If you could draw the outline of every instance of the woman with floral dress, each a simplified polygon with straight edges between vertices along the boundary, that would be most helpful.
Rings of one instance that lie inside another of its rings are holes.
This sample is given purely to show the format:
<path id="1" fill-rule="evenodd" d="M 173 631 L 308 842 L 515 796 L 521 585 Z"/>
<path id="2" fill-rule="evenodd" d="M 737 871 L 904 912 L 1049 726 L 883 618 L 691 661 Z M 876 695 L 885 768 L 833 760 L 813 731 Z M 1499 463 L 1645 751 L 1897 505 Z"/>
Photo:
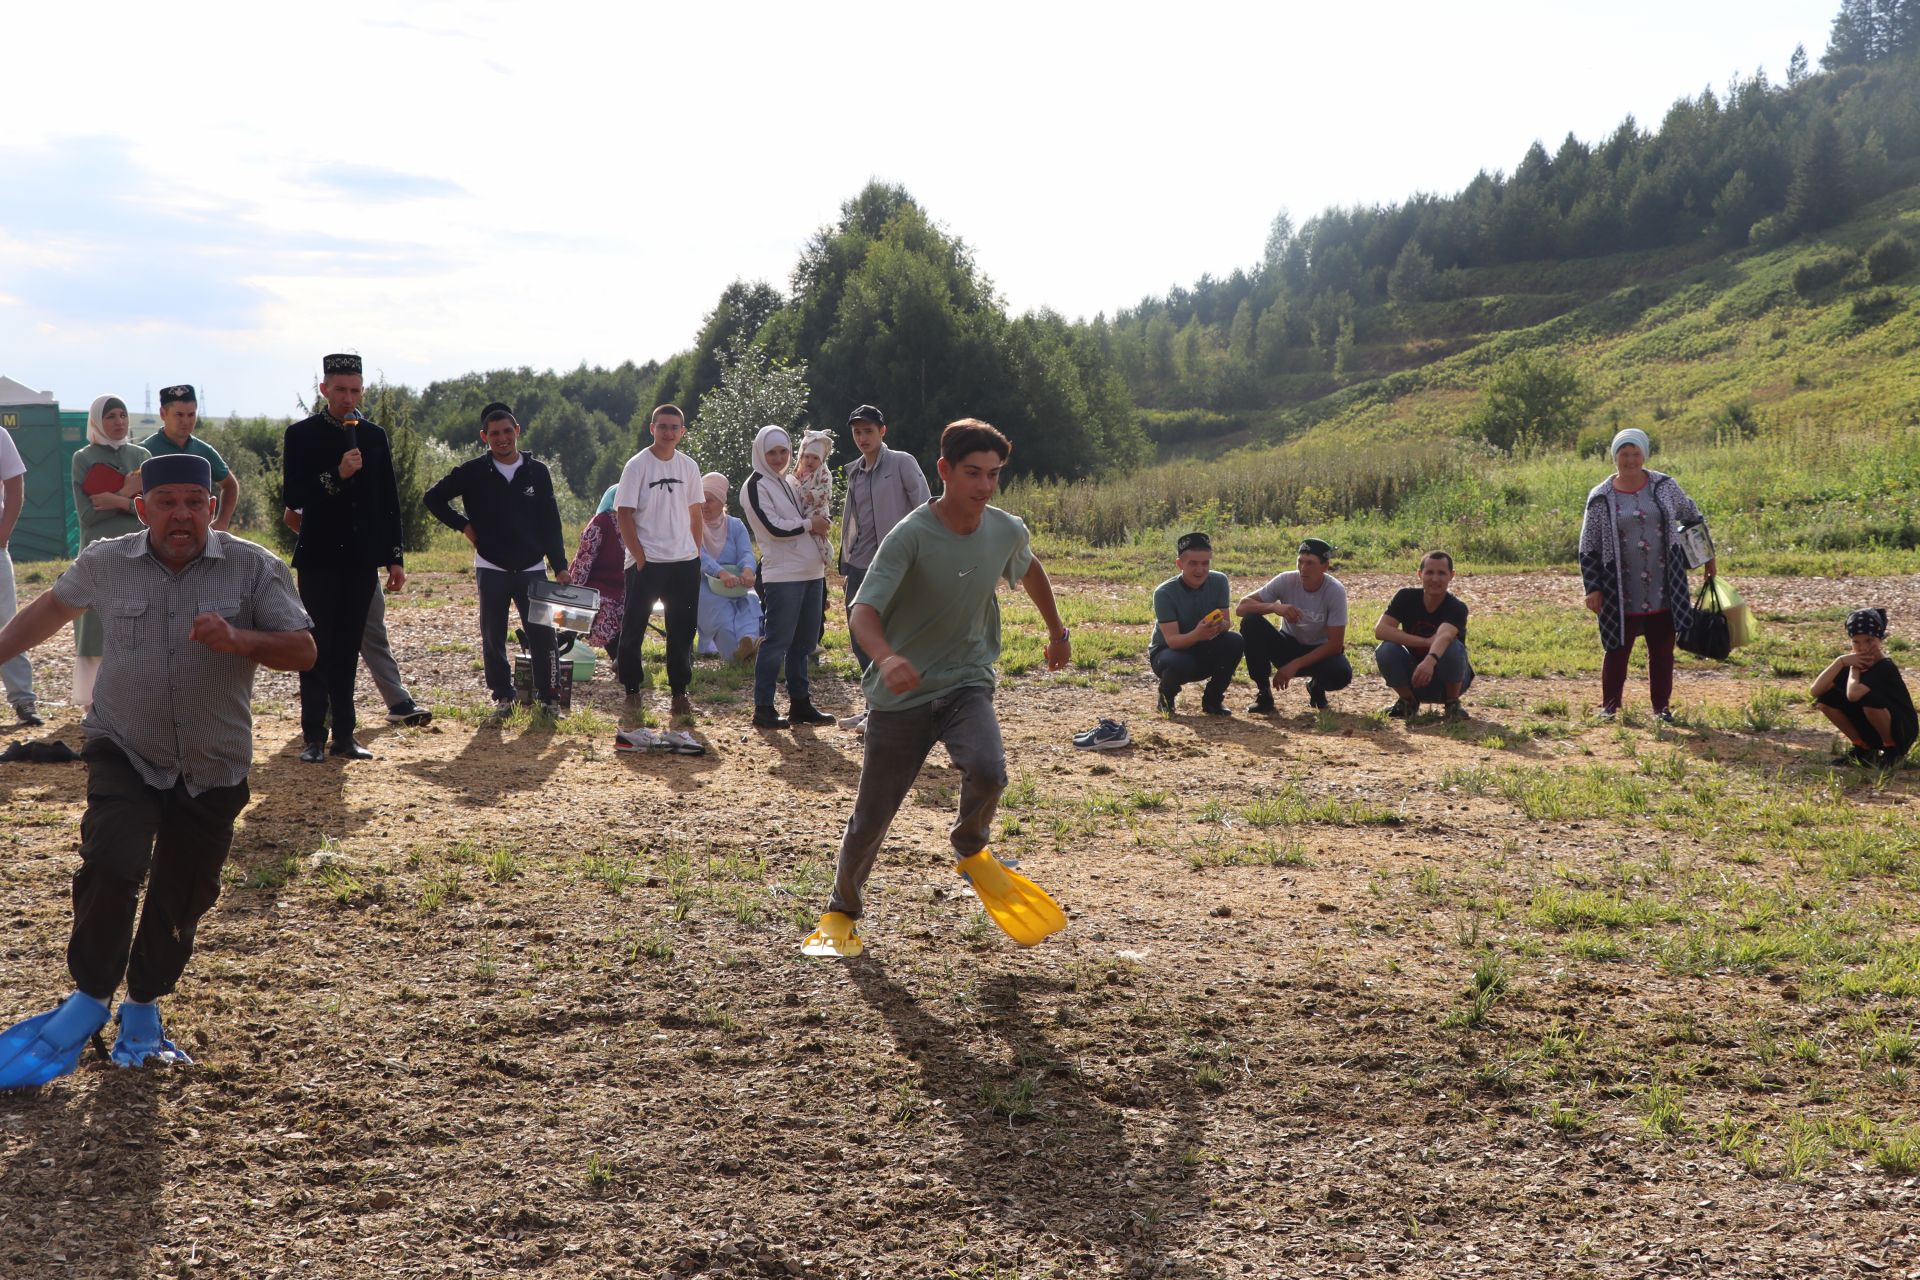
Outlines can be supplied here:
<path id="1" fill-rule="evenodd" d="M 1617 473 L 1592 489 L 1586 503 L 1578 554 L 1588 609 L 1596 614 L 1604 651 L 1601 716 L 1612 719 L 1620 710 L 1634 640 L 1646 637 L 1650 694 L 1656 718 L 1670 722 L 1676 636 L 1685 632 L 1692 621 L 1686 554 L 1678 536 L 1679 528 L 1703 519 L 1698 508 L 1672 477 L 1644 466 L 1650 443 L 1646 432 L 1630 427 L 1616 434 L 1610 447 Z M 1706 577 L 1713 577 L 1716 565 L 1711 559 L 1704 566 Z"/>

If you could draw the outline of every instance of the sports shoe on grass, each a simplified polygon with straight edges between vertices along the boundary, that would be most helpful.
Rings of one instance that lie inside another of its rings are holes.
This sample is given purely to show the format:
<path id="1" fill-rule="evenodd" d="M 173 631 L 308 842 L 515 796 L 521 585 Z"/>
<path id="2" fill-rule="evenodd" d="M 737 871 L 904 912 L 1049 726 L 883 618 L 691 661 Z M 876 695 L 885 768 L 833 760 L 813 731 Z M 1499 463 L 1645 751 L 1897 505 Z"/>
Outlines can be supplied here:
<path id="1" fill-rule="evenodd" d="M 1075 748 L 1083 750 L 1098 751 L 1119 749 L 1130 745 L 1130 737 L 1124 723 L 1103 718 L 1095 728 L 1076 735 L 1073 740 Z"/>

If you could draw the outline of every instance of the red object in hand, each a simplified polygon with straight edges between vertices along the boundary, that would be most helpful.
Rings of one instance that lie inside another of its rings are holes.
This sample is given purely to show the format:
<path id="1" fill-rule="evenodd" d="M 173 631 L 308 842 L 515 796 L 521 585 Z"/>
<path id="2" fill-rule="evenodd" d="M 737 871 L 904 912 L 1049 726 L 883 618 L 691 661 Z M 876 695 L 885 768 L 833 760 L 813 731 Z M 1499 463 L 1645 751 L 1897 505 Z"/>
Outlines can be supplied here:
<path id="1" fill-rule="evenodd" d="M 127 475 L 106 463 L 95 463 L 85 474 L 81 483 L 82 492 L 89 496 L 119 491 L 126 483 Z"/>

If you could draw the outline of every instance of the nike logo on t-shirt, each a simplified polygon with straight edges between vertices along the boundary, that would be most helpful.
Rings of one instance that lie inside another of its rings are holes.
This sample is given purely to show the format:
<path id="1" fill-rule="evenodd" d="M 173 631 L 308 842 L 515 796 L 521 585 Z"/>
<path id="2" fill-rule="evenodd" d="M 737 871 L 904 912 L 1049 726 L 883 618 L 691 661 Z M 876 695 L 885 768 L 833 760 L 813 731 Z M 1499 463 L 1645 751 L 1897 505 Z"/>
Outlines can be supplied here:
<path id="1" fill-rule="evenodd" d="M 958 571 L 958 576 L 963 578 L 969 575 L 974 569 L 970 567 L 968 570 Z"/>

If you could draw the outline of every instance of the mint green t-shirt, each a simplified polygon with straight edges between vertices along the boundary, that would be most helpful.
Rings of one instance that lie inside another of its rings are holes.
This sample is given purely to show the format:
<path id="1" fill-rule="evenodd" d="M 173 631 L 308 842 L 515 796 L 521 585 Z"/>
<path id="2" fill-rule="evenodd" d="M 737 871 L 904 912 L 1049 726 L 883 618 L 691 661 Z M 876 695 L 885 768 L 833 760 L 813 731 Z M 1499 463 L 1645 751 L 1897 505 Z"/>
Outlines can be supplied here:
<path id="1" fill-rule="evenodd" d="M 216 484 L 228 476 L 230 469 L 219 452 L 196 436 L 189 436 L 187 444 L 184 448 L 176 446 L 164 431 L 159 431 L 141 443 L 154 456 L 185 453 L 201 456 L 209 462 L 212 478 Z"/>
<path id="2" fill-rule="evenodd" d="M 889 691 L 876 661 L 866 672 L 862 686 L 870 709 L 893 712 L 917 706 L 966 686 L 995 686 L 994 666 L 1000 653 L 1000 616 L 995 592 L 1001 580 L 1014 585 L 1023 577 L 1033 560 L 1027 527 L 1017 516 L 993 507 L 986 508 L 981 525 L 969 535 L 956 534 L 945 526 L 928 503 L 917 508 L 885 534 L 853 602 L 877 609 L 887 643 L 921 674 L 920 686 L 901 696 Z"/>

